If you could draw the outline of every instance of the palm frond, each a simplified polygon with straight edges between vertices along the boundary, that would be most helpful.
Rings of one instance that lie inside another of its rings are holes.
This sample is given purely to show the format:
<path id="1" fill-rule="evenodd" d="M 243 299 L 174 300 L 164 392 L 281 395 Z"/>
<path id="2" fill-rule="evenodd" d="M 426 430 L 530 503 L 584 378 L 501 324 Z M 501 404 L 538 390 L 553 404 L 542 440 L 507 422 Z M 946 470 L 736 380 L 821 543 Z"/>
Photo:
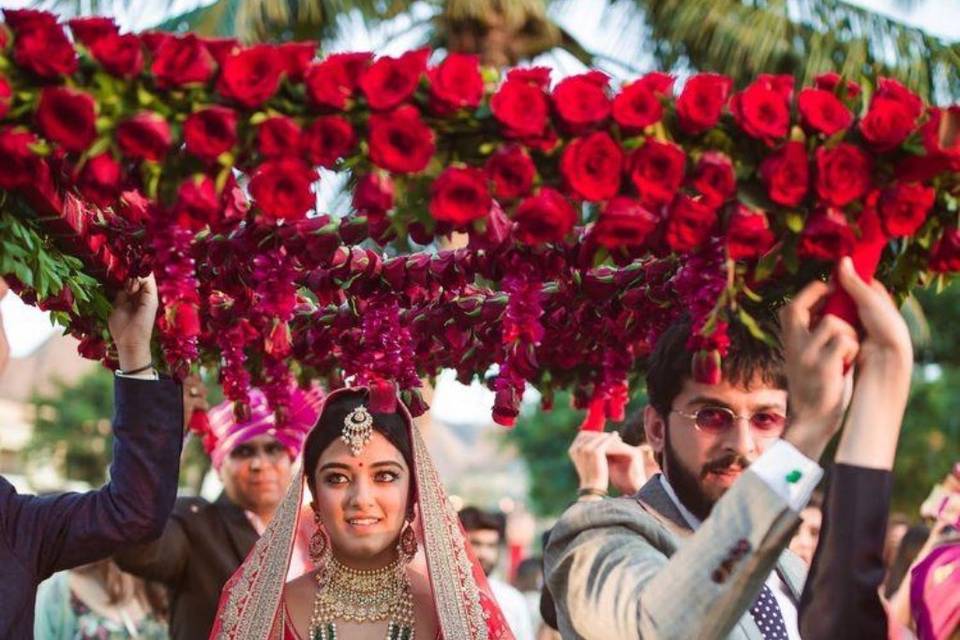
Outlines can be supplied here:
<path id="1" fill-rule="evenodd" d="M 189 30 L 200 35 L 217 37 L 234 36 L 247 43 L 264 41 L 311 40 L 323 41 L 340 35 L 343 16 L 358 15 L 365 24 L 379 24 L 411 9 L 414 0 L 218 0 L 212 4 L 166 20 L 158 28 L 170 30 Z"/>
<path id="2" fill-rule="evenodd" d="M 948 43 L 887 16 L 838 0 L 610 0 L 610 7 L 618 7 L 628 3 L 636 9 L 629 24 L 622 25 L 622 38 L 635 38 L 649 28 L 651 51 L 661 66 L 671 69 L 685 64 L 699 70 L 710 70 L 729 74 L 742 84 L 762 72 L 791 73 L 807 83 L 817 74 L 829 70 L 839 71 L 850 77 L 885 75 L 895 77 L 928 99 L 956 99 L 960 93 L 960 43 Z"/>
<path id="3" fill-rule="evenodd" d="M 113 16 L 120 22 L 129 24 L 131 30 L 138 30 L 149 25 L 141 23 L 145 13 L 155 12 L 161 15 L 167 15 L 172 9 L 177 0 L 159 0 L 151 3 L 150 12 L 143 12 L 143 2 L 135 0 L 33 0 L 30 4 L 31 8 L 40 9 L 50 11 L 65 19 L 73 17 L 95 15 Z"/>

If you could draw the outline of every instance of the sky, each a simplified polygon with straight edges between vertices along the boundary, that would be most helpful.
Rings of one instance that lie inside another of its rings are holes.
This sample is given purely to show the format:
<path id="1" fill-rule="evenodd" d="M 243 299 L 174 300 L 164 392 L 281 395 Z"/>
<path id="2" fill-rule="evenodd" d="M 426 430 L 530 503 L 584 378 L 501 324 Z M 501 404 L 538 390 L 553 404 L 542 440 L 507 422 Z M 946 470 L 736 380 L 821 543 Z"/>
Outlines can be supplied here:
<path id="1" fill-rule="evenodd" d="M 960 40 L 960 0 L 917 0 L 911 10 L 905 10 L 905 3 L 894 0 L 848 0 L 853 4 L 883 13 L 893 18 L 919 27 L 934 35 L 951 41 Z M 608 22 L 611 16 L 603 12 L 606 0 L 579 0 L 565 3 L 553 17 L 590 50 L 611 55 L 623 55 L 610 50 L 610 31 L 616 21 Z M 46 314 L 27 306 L 11 293 L 0 304 L 0 308 L 14 358 L 28 354 L 58 329 L 52 326 Z M 386 27 L 368 33 L 360 24 L 333 46 L 330 50 L 374 50 L 380 53 L 395 54 L 417 45 L 419 32 L 409 32 L 409 18 L 400 18 Z M 434 414 L 441 419 L 448 416 L 462 416 L 462 406 L 469 405 L 488 408 L 492 403 L 492 394 L 476 385 L 471 389 L 464 388 L 450 376 L 442 378 L 434 402 Z M 115 17 L 124 29 L 133 30 L 144 29 L 164 18 L 157 7 L 166 4 L 153 1 L 139 4 L 129 13 L 118 13 Z M 554 67 L 556 77 L 580 72 L 584 67 L 565 54 L 547 54 L 535 63 Z M 333 203 L 330 198 L 338 191 L 336 182 L 327 174 L 318 191 L 320 210 L 330 210 Z M 176 0 L 174 13 L 208 3 L 191 0 Z M 0 8 L 17 8 L 31 5 L 30 0 L 0 0 Z M 623 78 L 627 71 L 610 67 L 605 70 Z M 645 61 L 639 60 L 632 63 L 642 66 Z M 400 37 L 391 37 L 398 33 L 405 33 Z"/>

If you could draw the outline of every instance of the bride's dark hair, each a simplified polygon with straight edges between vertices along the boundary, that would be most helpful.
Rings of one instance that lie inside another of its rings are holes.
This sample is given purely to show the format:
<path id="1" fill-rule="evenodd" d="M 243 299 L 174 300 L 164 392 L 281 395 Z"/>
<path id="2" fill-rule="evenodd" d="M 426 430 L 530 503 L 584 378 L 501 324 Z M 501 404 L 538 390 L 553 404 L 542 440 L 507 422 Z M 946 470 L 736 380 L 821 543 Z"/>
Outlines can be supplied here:
<path id="1" fill-rule="evenodd" d="M 346 416 L 360 405 L 369 405 L 369 393 L 365 388 L 347 391 L 338 391 L 336 397 L 326 402 L 315 426 L 308 436 L 305 444 L 303 457 L 304 463 L 303 469 L 311 494 L 315 495 L 315 471 L 320 457 L 327 447 L 342 436 Z M 411 472 L 413 471 L 413 453 L 406 416 L 398 411 L 393 413 L 371 413 L 373 420 L 373 429 L 384 436 L 391 444 L 399 450 Z M 414 497 L 412 482 L 410 497 Z"/>

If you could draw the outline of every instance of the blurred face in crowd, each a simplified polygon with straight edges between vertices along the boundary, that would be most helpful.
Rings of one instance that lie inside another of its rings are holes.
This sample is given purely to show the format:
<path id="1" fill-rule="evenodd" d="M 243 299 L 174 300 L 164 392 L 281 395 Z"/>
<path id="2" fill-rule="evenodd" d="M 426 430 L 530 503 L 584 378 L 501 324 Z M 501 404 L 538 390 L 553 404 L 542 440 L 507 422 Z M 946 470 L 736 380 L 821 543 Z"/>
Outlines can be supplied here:
<path id="1" fill-rule="evenodd" d="M 500 535 L 499 531 L 492 529 L 479 529 L 472 531 L 467 531 L 466 536 L 484 573 L 489 576 L 495 568 L 499 559 L 500 543 Z"/>
<path id="2" fill-rule="evenodd" d="M 220 475 L 226 494 L 233 502 L 246 510 L 254 512 L 262 518 L 271 518 L 282 498 L 290 482 L 292 461 L 289 452 L 283 444 L 273 436 L 265 434 L 250 439 L 236 446 L 225 458 L 220 469 Z"/>
<path id="3" fill-rule="evenodd" d="M 645 408 L 644 425 L 648 442 L 663 458 L 663 471 L 682 504 L 699 518 L 706 519 L 715 503 L 750 464 L 781 436 L 784 431 L 788 392 L 765 383 L 757 376 L 748 386 L 734 385 L 723 380 L 717 385 L 703 384 L 687 379 L 674 400 L 669 415 L 663 416 L 651 406 Z"/>
<path id="4" fill-rule="evenodd" d="M 810 565 L 818 542 L 822 523 L 822 512 L 820 508 L 815 506 L 809 506 L 801 511 L 801 524 L 789 545 L 789 549 L 798 555 L 806 564 Z"/>
<path id="5" fill-rule="evenodd" d="M 406 520 L 411 490 L 411 471 L 400 450 L 378 431 L 374 431 L 371 439 L 356 457 L 341 438 L 337 438 L 321 453 L 313 475 L 312 486 L 315 510 L 319 515 L 337 558 L 354 569 L 373 569 L 383 567 L 396 557 L 397 542 Z"/>

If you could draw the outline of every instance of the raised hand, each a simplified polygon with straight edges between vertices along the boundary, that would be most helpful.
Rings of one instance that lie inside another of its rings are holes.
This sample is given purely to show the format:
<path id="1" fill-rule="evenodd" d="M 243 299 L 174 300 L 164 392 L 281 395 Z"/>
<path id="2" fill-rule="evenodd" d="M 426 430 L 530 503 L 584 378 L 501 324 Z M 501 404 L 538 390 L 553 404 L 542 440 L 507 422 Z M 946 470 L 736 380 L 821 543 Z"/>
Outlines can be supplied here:
<path id="1" fill-rule="evenodd" d="M 844 321 L 829 314 L 817 320 L 818 312 L 832 290 L 826 283 L 815 281 L 807 286 L 781 311 L 780 318 L 789 396 L 790 420 L 784 439 L 810 458 L 818 460 L 831 437 L 839 430 L 849 394 L 850 376 L 844 372 L 857 357 L 860 347 L 855 329 Z"/>
<path id="2" fill-rule="evenodd" d="M 578 476 L 580 489 L 590 489 L 601 492 L 607 492 L 610 480 L 610 473 L 605 451 L 614 437 L 614 433 L 609 433 L 590 431 L 580 431 L 568 450 L 568 455 L 573 463 Z"/>
<path id="3" fill-rule="evenodd" d="M 120 367 L 122 371 L 129 371 L 149 365 L 152 359 L 150 347 L 151 337 L 158 307 L 157 285 L 152 274 L 147 277 L 129 280 L 114 301 L 114 308 L 108 319 L 109 330 L 117 348 Z"/>
<path id="4" fill-rule="evenodd" d="M 839 444 L 836 456 L 836 462 L 870 468 L 892 469 L 899 433 L 908 398 L 913 359 L 912 347 L 907 326 L 888 292 L 877 282 L 866 283 L 856 273 L 849 259 L 843 259 L 838 273 L 840 284 L 854 301 L 864 331 L 857 360 L 857 376 L 846 429 Z"/>

